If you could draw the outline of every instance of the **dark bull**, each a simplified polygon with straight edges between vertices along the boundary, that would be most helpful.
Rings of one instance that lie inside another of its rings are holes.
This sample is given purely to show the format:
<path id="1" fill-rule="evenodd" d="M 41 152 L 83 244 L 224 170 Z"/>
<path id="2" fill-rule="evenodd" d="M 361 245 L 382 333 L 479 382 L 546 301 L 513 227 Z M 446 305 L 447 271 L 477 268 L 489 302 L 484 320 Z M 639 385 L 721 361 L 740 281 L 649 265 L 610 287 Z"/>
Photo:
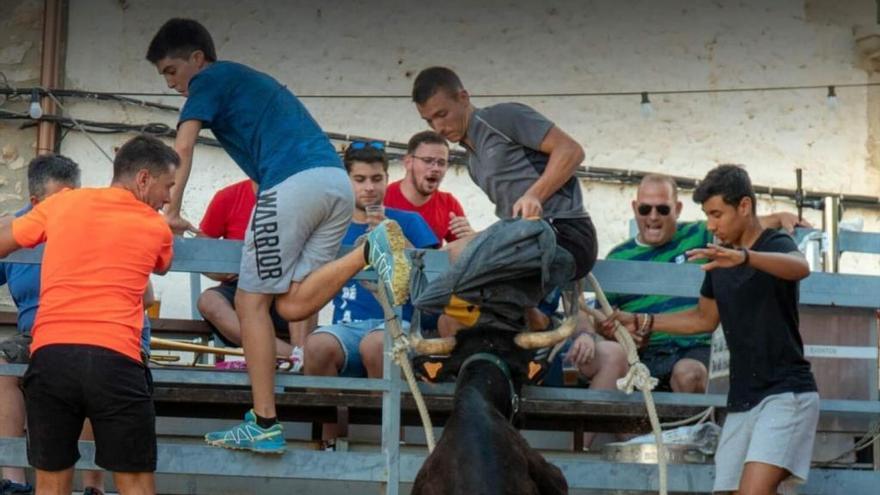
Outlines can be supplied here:
<path id="1" fill-rule="evenodd" d="M 453 411 L 434 451 L 428 457 L 417 475 L 412 491 L 412 495 L 555 495 L 568 493 L 567 482 L 559 469 L 545 460 L 538 452 L 531 448 L 510 422 L 516 413 L 519 392 L 526 379 L 528 366 L 532 353 L 514 343 L 514 332 L 473 329 L 458 334 L 456 345 L 449 360 L 443 367 L 445 373 L 457 374 Z"/>

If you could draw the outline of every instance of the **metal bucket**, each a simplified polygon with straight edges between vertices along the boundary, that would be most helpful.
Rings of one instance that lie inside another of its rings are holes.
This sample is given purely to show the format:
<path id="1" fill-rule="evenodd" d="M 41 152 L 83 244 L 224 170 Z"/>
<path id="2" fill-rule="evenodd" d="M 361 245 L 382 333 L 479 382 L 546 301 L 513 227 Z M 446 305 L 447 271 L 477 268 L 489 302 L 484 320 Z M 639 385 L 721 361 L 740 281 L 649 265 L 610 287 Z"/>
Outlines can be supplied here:
<path id="1" fill-rule="evenodd" d="M 652 443 L 631 444 L 622 442 L 605 444 L 602 450 L 602 459 L 611 462 L 657 464 L 658 460 L 658 453 L 656 444 Z M 686 444 L 666 444 L 665 448 L 667 455 L 667 462 L 671 464 L 700 464 L 712 462 L 710 456 L 700 451 L 696 445 Z"/>

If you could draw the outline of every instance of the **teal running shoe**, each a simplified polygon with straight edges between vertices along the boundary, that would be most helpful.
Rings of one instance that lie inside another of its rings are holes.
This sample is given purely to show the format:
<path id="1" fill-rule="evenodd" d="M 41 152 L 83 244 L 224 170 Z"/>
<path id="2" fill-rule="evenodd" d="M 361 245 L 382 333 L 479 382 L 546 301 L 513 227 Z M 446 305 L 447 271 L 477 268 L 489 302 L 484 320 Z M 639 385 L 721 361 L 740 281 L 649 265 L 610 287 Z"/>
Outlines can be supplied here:
<path id="1" fill-rule="evenodd" d="M 376 271 L 379 282 L 383 284 L 390 303 L 395 306 L 401 305 L 406 301 L 409 294 L 409 284 L 411 265 L 404 251 L 405 243 L 405 238 L 399 225 L 392 220 L 386 219 L 368 233 L 369 250 L 368 255 L 368 262 Z"/>
<path id="2" fill-rule="evenodd" d="M 260 427 L 256 422 L 256 416 L 252 409 L 244 415 L 244 422 L 229 429 L 205 434 L 205 441 L 212 446 L 241 450 L 248 450 L 263 454 L 283 454 L 286 448 L 283 432 L 283 427 L 280 422 L 266 429 Z"/>

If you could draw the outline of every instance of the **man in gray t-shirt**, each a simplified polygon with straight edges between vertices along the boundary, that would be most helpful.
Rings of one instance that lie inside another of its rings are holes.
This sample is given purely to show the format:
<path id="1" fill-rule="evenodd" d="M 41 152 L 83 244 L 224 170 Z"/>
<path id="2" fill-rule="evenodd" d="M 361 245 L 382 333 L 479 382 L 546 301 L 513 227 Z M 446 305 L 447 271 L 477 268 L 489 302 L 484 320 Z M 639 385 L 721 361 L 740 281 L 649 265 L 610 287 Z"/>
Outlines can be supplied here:
<path id="1" fill-rule="evenodd" d="M 461 144 L 468 152 L 468 165 L 470 176 L 496 206 L 496 216 L 502 219 L 518 217 L 540 217 L 552 225 L 557 235 L 557 244 L 574 256 L 576 267 L 571 279 L 579 279 L 586 275 L 595 263 L 597 252 L 595 228 L 584 208 L 580 187 L 574 173 L 585 157 L 582 147 L 551 121 L 530 107 L 516 103 L 503 103 L 483 108 L 474 107 L 458 76 L 446 67 L 431 67 L 419 73 L 413 86 L 413 99 L 421 116 L 431 128 L 449 140 Z"/>

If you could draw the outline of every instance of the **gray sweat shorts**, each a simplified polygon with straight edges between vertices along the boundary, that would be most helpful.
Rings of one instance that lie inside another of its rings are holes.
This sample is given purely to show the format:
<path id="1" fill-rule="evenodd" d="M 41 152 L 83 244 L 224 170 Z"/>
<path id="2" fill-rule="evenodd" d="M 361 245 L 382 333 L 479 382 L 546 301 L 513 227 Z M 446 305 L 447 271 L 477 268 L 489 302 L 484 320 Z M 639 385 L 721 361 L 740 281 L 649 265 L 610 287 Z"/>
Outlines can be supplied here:
<path id="1" fill-rule="evenodd" d="M 333 167 L 320 167 L 299 172 L 270 189 L 260 191 L 244 240 L 238 284 L 239 289 L 258 294 L 282 294 L 288 292 L 292 282 L 301 282 L 313 271 L 336 257 L 351 220 L 354 204 L 354 197 L 348 176 L 344 169 Z"/>
<path id="2" fill-rule="evenodd" d="M 750 411 L 727 414 L 715 456 L 716 475 L 712 492 L 730 492 L 738 490 L 744 466 L 747 462 L 758 462 L 783 468 L 792 474 L 780 487 L 780 493 L 793 493 L 794 485 L 805 483 L 808 476 L 819 415 L 819 396 L 816 392 L 796 393 L 789 392 L 768 396 Z"/>

